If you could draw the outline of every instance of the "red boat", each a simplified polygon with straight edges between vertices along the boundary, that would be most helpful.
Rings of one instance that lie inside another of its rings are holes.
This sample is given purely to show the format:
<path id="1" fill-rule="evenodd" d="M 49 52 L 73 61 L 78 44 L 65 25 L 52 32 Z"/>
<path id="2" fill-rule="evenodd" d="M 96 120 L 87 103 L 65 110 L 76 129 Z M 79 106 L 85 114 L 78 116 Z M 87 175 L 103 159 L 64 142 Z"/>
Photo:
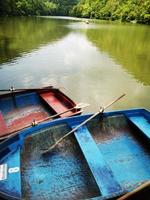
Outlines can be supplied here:
<path id="1" fill-rule="evenodd" d="M 81 113 L 81 109 L 80 108 L 76 108 L 76 104 L 68 97 L 62 92 L 58 89 L 51 86 L 49 87 L 34 89 L 16 89 L 18 90 L 11 89 L 11 91 L 6 93 L 0 94 L 0 139 L 4 139 L 17 132 L 25 128 L 47 120 L 58 118 L 58 117 L 63 118 L 71 116 L 80 114 Z"/>

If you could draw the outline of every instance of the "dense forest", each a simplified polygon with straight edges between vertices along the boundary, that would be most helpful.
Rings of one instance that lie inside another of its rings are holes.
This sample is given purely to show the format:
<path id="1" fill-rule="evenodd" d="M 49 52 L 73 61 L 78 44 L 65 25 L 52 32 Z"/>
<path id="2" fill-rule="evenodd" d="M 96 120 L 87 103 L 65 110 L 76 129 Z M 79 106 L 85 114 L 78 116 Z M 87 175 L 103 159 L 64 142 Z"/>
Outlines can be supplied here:
<path id="1" fill-rule="evenodd" d="M 150 24 L 150 0 L 0 0 L 0 15 L 57 15 L 72 16 L 88 18 L 105 19 L 116 20 L 127 21 L 131 21 Z"/>
<path id="2" fill-rule="evenodd" d="M 95 18 L 100 19 L 107 19 L 116 20 L 120 19 L 123 21 L 136 21 L 142 23 L 150 23 L 150 0 L 80 0 L 80 1 L 77 5 L 73 7 L 72 13 L 76 16 L 81 17 Z"/>

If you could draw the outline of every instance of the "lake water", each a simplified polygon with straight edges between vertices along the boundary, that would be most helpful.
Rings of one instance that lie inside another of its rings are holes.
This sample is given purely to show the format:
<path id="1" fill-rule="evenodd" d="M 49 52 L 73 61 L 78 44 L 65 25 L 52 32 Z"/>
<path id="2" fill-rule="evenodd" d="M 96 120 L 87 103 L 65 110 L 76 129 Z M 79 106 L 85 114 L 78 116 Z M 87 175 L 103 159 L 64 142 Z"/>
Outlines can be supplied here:
<path id="1" fill-rule="evenodd" d="M 7 89 L 13 86 L 16 88 L 27 88 L 51 85 L 58 87 L 73 99 L 78 102 L 87 102 L 91 106 L 85 111 L 90 112 L 97 111 L 99 107 L 107 104 L 125 92 L 127 96 L 119 102 L 113 105 L 109 110 L 120 109 L 124 109 L 142 107 L 150 109 L 150 26 L 134 24 L 125 24 L 102 21 L 92 22 L 87 24 L 82 20 L 75 20 L 71 18 L 49 18 L 45 17 L 25 18 L 18 18 L 12 17 L 10 18 L 0 18 L 0 89 Z"/>

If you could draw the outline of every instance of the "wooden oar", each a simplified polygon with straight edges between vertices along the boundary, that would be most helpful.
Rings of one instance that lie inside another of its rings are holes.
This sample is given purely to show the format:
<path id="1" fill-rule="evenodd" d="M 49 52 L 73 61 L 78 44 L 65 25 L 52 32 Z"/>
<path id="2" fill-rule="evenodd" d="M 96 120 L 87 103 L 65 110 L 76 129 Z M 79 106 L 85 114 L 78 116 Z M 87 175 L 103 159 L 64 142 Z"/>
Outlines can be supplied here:
<path id="1" fill-rule="evenodd" d="M 82 109 L 89 106 L 91 104 L 83 103 L 78 103 L 78 104 L 71 108 L 67 110 L 60 113 L 58 113 L 56 114 L 51 116 L 39 121 L 33 120 L 33 122 L 31 124 L 27 125 L 24 127 L 11 132 L 10 135 L 5 136 L 0 138 L 0 140 L 6 139 L 17 134 L 17 132 L 24 130 L 25 128 L 29 128 L 29 127 L 38 125 L 38 124 L 43 122 L 46 121 L 47 121 L 56 117 L 63 114 L 75 109 Z M 82 113 L 82 110 L 81 111 Z"/>
<path id="2" fill-rule="evenodd" d="M 77 105 L 67 110 L 60 113 L 58 113 L 49 117 L 46 118 L 37 122 L 38 123 L 39 123 L 49 120 L 58 116 L 66 113 L 73 110 L 78 109 L 82 109 L 89 106 L 91 104 L 83 103 L 78 103 Z M 34 125 L 33 123 L 32 125 Z"/>
<path id="3" fill-rule="evenodd" d="M 137 194 L 145 190 L 146 188 L 149 189 L 150 192 L 150 181 L 148 181 L 138 187 L 132 191 L 128 193 L 117 199 L 118 200 L 123 200 L 134 199 L 137 197 L 133 198 L 134 195 L 136 195 L 138 196 L 140 194 Z"/>
<path id="4" fill-rule="evenodd" d="M 104 111 L 105 110 L 113 104 L 119 100 L 126 95 L 124 94 L 122 95 L 115 100 L 110 103 L 103 108 L 100 108 L 100 110 L 84 121 L 69 132 L 59 139 L 56 143 L 46 150 L 42 152 L 42 154 L 46 154 L 47 153 L 53 149 L 63 140 L 71 134 L 73 133 L 82 126 L 84 125 L 95 117 L 99 114 L 103 113 Z"/>

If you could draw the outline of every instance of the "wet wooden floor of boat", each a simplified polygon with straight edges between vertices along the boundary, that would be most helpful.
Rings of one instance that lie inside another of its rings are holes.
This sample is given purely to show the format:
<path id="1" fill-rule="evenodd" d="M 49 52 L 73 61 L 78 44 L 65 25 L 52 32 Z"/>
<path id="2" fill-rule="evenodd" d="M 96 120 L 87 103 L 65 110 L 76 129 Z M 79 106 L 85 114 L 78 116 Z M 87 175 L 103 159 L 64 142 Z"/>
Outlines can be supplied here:
<path id="1" fill-rule="evenodd" d="M 39 105 L 35 105 L 37 106 L 29 106 L 25 108 L 21 108 L 17 109 L 17 108 L 10 112 L 4 115 L 4 119 L 6 124 L 7 130 L 8 133 L 14 131 L 15 131 L 24 127 L 31 124 L 33 121 L 34 120 L 39 121 L 44 119 L 48 117 L 50 114 L 45 108 Z"/>
<path id="2" fill-rule="evenodd" d="M 131 123 L 123 116 L 113 117 L 105 117 L 98 120 L 94 120 L 88 124 L 89 131 L 90 131 L 95 141 L 106 162 L 111 169 L 116 179 L 120 184 L 123 188 L 129 190 L 135 185 L 135 187 L 142 182 L 150 179 L 150 168 L 149 170 L 150 162 L 149 143 L 144 136 L 142 132 Z"/>
<path id="3" fill-rule="evenodd" d="M 24 147 L 22 151 L 22 157 L 21 161 L 22 165 L 22 181 L 23 195 L 23 199 L 49 199 L 53 200 L 70 199 L 81 199 L 95 197 L 100 195 L 98 188 L 86 162 L 75 139 L 73 135 L 69 136 L 66 140 L 59 144 L 57 148 L 49 154 L 41 157 L 41 151 L 48 147 L 64 133 L 70 130 L 64 125 L 58 128 L 52 128 L 39 134 L 27 138 Z"/>
<path id="4" fill-rule="evenodd" d="M 1 124 L 5 125 L 5 133 L 4 131 L 0 129 L 0 135 L 6 135 L 19 129 L 23 128 L 28 125 L 31 125 L 33 121 L 34 120 L 39 121 L 44 119 L 51 115 L 56 114 L 35 92 L 31 92 L 33 93 L 21 94 L 17 94 L 14 96 L 5 97 L 0 99 L 0 105 L 1 119 Z"/>

